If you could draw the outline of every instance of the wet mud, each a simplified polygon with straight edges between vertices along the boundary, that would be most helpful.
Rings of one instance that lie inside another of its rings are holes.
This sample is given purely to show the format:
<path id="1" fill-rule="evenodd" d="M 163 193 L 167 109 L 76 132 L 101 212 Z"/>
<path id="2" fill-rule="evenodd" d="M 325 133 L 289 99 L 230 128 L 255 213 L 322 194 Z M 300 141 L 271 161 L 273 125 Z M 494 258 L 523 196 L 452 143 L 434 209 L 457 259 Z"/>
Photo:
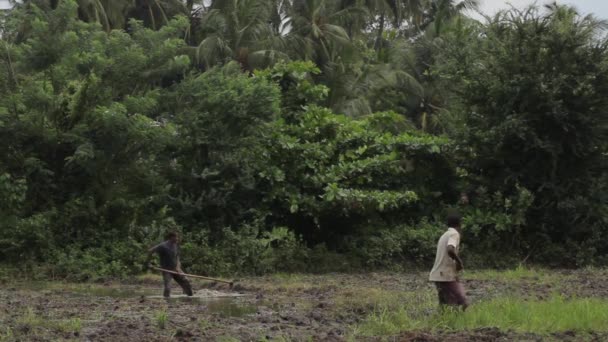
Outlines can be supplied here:
<path id="1" fill-rule="evenodd" d="M 353 328 L 374 310 L 377 298 L 402 293 L 413 294 L 432 291 L 432 285 L 426 282 L 425 274 L 370 273 L 355 275 L 336 274 L 324 275 L 269 276 L 243 279 L 232 288 L 218 283 L 193 282 L 196 294 L 192 297 L 181 295 L 175 283 L 172 299 L 161 298 L 161 278 L 127 283 L 83 284 L 4 282 L 0 287 L 0 341 L 269 341 L 344 341 L 348 340 L 385 341 L 578 341 L 584 338 L 573 332 L 566 332 L 545 336 L 500 331 L 491 327 L 466 332 L 412 331 L 389 337 L 360 337 L 353 335 Z M 556 293 L 566 296 L 603 297 L 608 296 L 608 273 L 603 271 L 560 271 L 558 277 L 546 279 L 520 279 L 516 280 L 478 279 L 463 280 L 473 303 L 504 294 L 512 294 L 541 299 Z M 608 335 L 589 333 L 583 340 L 608 341 Z"/>

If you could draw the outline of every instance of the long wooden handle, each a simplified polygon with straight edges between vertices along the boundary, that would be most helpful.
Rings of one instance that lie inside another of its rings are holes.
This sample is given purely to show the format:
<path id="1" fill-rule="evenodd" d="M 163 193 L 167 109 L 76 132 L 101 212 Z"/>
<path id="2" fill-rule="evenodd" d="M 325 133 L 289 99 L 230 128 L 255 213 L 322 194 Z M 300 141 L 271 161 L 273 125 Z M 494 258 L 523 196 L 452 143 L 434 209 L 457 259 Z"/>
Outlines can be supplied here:
<path id="1" fill-rule="evenodd" d="M 149 266 L 153 269 L 160 271 L 179 275 L 186 276 L 193 278 L 197 278 L 215 281 L 229 284 L 233 284 L 233 282 L 219 279 L 202 276 L 183 273 L 178 272 L 160 268 L 155 266 Z"/>

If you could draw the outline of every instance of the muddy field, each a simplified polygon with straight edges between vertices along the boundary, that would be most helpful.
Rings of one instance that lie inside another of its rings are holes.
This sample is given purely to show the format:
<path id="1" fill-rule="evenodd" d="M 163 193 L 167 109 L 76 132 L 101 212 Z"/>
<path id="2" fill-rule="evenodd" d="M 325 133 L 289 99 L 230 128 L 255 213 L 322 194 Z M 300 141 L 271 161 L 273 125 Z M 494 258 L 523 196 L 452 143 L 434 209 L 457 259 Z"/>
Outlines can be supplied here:
<path id="1" fill-rule="evenodd" d="M 608 340 L 608 334 L 591 332 L 582 335 L 569 331 L 543 335 L 503 331 L 490 327 L 469 331 L 453 332 L 437 330 L 404 332 L 393 336 L 372 336 L 361 334 L 357 326 L 377 309 L 390 310 L 399 306 L 416 306 L 416 302 L 434 297 L 434 288 L 426 281 L 426 273 L 397 274 L 393 273 L 370 273 L 356 275 L 333 274 L 327 275 L 280 275 L 240 279 L 231 290 L 227 285 L 194 281 L 195 298 L 183 298 L 176 283 L 173 290 L 174 298 L 167 300 L 158 297 L 162 293 L 160 277 L 148 275 L 125 283 L 85 284 L 71 284 L 56 282 L 3 281 L 0 287 L 0 341 L 276 341 L 382 341 L 551 341 Z M 582 297 L 608 297 L 608 272 L 597 270 L 530 273 L 513 275 L 492 272 L 473 272 L 464 276 L 463 280 L 473 304 L 506 294 L 541 300 L 552 294 Z M 434 312 L 423 312 L 417 314 L 430 315 Z"/>

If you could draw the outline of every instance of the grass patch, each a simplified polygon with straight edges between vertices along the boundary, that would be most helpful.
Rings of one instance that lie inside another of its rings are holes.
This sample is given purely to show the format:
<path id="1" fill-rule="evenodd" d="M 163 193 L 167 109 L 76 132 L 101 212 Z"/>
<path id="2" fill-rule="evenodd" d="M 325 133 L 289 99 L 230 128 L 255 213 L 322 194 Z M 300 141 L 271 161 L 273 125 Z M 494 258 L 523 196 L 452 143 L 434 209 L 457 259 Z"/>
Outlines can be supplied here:
<path id="1" fill-rule="evenodd" d="M 284 292 L 294 292 L 294 293 L 307 290 L 332 286 L 336 286 L 334 278 L 322 283 L 319 282 L 317 277 L 300 274 L 294 274 L 278 273 L 270 276 L 270 281 L 264 286 L 266 289 Z"/>
<path id="2" fill-rule="evenodd" d="M 239 342 L 240 340 L 231 336 L 225 335 L 223 336 L 219 336 L 216 341 L 219 342 Z"/>
<path id="3" fill-rule="evenodd" d="M 558 281 L 559 275 L 549 270 L 532 268 L 520 265 L 514 269 L 504 270 L 489 269 L 487 270 L 479 270 L 468 272 L 461 278 L 475 280 L 490 280 L 506 282 L 512 282 L 524 280 L 532 280 L 544 283 Z"/>
<path id="4" fill-rule="evenodd" d="M 286 283 L 296 283 L 301 282 L 305 280 L 305 275 L 297 273 L 290 273 L 278 272 L 271 275 L 270 278 L 275 281 L 283 284 Z"/>
<path id="5" fill-rule="evenodd" d="M 202 332 L 206 331 L 214 327 L 214 324 L 211 322 L 205 319 L 202 319 L 199 323 L 199 327 Z"/>
<path id="6" fill-rule="evenodd" d="M 155 313 L 154 317 L 156 325 L 159 329 L 165 329 L 167 325 L 168 319 L 168 315 L 166 311 L 159 311 Z"/>
<path id="7" fill-rule="evenodd" d="M 5 327 L 4 329 L 0 329 L 0 342 L 7 342 L 12 341 L 14 340 L 14 336 L 11 328 L 9 327 Z"/>
<path id="8" fill-rule="evenodd" d="M 28 308 L 22 316 L 17 319 L 17 323 L 29 327 L 33 330 L 40 328 L 52 330 L 62 332 L 80 332 L 82 328 L 82 323 L 79 318 L 63 319 L 53 319 L 50 317 L 42 317 L 36 314 L 32 308 Z"/>
<path id="9" fill-rule="evenodd" d="M 596 298 L 572 299 L 566 299 L 560 296 L 553 296 L 547 301 L 526 301 L 518 298 L 504 297 L 473 305 L 464 313 L 453 310 L 438 312 L 434 303 L 422 302 L 423 308 L 418 308 L 413 312 L 404 306 L 395 311 L 387 310 L 382 310 L 372 313 L 356 330 L 356 334 L 366 336 L 394 335 L 404 331 L 419 330 L 468 330 L 480 328 L 494 327 L 503 330 L 512 330 L 518 332 L 527 332 L 544 334 L 567 331 L 588 332 L 603 332 L 608 331 L 608 300 Z"/>
<path id="10" fill-rule="evenodd" d="M 136 275 L 132 278 L 133 282 L 137 284 L 142 284 L 155 283 L 162 282 L 162 276 L 160 272 L 153 273 L 149 272 L 145 273 Z"/>

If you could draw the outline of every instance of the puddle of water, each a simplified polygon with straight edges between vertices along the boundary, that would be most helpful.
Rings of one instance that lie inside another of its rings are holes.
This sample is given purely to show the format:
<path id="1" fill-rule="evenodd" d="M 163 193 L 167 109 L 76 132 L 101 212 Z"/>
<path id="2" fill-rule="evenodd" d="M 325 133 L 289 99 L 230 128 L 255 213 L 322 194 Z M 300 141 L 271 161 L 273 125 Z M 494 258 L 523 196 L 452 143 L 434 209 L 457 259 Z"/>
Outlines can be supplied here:
<path id="1" fill-rule="evenodd" d="M 23 287 L 33 291 L 46 292 L 64 293 L 70 296 L 85 297 L 137 298 L 144 296 L 149 299 L 153 299 L 166 300 L 160 295 L 163 289 L 134 286 L 104 286 L 92 284 L 52 284 L 41 282 L 32 282 Z M 191 297 L 181 294 L 174 294 L 167 300 L 171 302 L 190 302 L 199 303 L 204 305 L 210 313 L 218 314 L 222 317 L 242 317 L 257 313 L 258 309 L 257 305 L 243 301 L 241 297 L 247 296 L 247 294 L 229 293 L 209 293 L 203 292 Z"/>

